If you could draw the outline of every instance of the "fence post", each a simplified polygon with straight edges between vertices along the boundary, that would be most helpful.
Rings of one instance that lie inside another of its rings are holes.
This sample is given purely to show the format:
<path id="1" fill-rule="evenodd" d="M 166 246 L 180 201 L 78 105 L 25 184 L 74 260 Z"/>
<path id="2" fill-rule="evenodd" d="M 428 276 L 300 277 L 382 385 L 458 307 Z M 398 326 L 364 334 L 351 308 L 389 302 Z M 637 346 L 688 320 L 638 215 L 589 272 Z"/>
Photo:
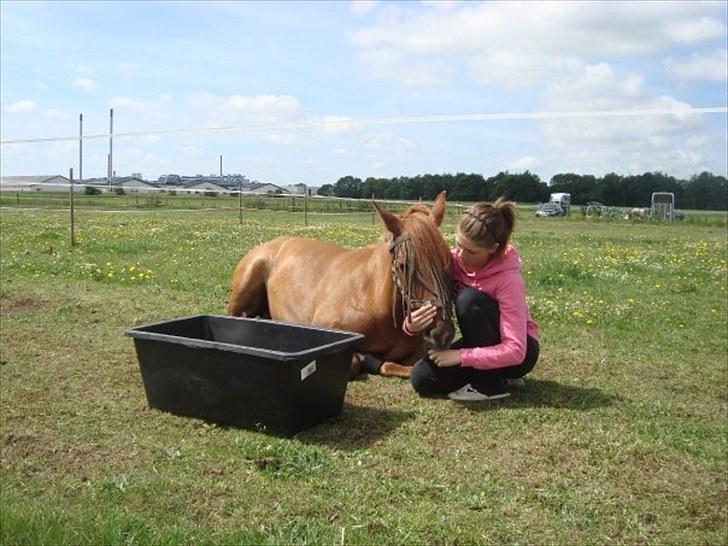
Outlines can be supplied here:
<path id="1" fill-rule="evenodd" d="M 75 242 L 75 224 L 74 197 L 74 189 L 73 168 L 70 168 L 69 172 L 70 186 L 70 230 L 71 246 L 74 247 L 76 243 Z"/>
<path id="2" fill-rule="evenodd" d="M 307 214 L 307 187 L 308 186 L 304 185 L 304 223 L 306 227 L 308 227 Z"/>
<path id="3" fill-rule="evenodd" d="M 239 181 L 239 186 L 238 190 L 239 196 L 239 224 L 242 225 L 242 178 L 240 178 Z"/>

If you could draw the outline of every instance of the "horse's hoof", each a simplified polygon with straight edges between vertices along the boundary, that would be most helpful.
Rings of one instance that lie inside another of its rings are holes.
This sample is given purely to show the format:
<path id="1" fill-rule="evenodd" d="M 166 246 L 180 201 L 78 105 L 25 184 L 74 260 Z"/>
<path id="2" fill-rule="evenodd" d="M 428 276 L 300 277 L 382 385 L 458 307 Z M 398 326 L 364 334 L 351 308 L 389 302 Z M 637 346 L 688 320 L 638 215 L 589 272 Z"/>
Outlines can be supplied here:
<path id="1" fill-rule="evenodd" d="M 352 361 L 350 369 L 349 378 L 350 381 L 355 379 L 361 374 L 362 370 L 362 364 L 360 356 L 357 354 L 353 354 Z"/>
<path id="2" fill-rule="evenodd" d="M 383 360 L 377 358 L 371 355 L 367 355 L 364 359 L 362 363 L 362 367 L 365 372 L 369 374 L 375 375 L 379 375 L 383 362 Z"/>

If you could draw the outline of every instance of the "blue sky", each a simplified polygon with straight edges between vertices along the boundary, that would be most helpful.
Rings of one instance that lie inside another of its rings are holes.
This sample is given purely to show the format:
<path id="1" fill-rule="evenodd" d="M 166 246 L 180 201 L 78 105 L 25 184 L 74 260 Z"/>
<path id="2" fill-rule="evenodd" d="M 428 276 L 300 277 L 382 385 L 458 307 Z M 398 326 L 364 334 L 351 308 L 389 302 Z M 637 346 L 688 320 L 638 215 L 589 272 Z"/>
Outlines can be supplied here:
<path id="1" fill-rule="evenodd" d="M 0 6 L 0 130 L 3 141 L 78 135 L 78 115 L 84 114 L 84 135 L 108 133 L 110 108 L 114 108 L 114 133 L 140 132 L 145 134 L 114 138 L 114 169 L 119 176 L 138 172 L 150 180 L 167 173 L 208 174 L 219 172 L 219 155 L 224 155 L 224 170 L 267 182 L 319 186 L 347 175 L 385 177 L 431 173 L 476 172 L 488 177 L 502 170 L 535 172 L 546 182 L 555 173 L 625 174 L 659 170 L 683 178 L 705 170 L 727 175 L 728 119 L 725 112 L 707 114 L 685 113 L 688 108 L 725 108 L 728 100 L 727 2 L 252 2 L 0 2 Z M 78 168 L 78 144 L 75 140 L 3 143 L 0 170 L 5 175 L 67 173 Z M 472 115 L 616 110 L 675 111 L 669 115 L 534 119 L 472 119 Z M 84 141 L 84 177 L 105 176 L 108 138 Z M 200 130 L 224 126 L 233 130 Z"/>

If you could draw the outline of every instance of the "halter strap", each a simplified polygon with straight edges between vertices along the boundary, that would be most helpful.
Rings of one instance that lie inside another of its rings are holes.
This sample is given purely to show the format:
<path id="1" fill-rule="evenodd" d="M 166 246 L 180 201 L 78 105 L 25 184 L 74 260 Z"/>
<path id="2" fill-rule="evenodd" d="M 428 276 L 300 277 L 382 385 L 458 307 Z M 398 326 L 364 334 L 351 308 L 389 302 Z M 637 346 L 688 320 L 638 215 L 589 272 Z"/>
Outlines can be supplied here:
<path id="1" fill-rule="evenodd" d="M 451 288 L 449 283 L 438 269 L 428 265 L 427 270 L 433 284 L 429 284 L 415 264 L 415 253 L 411 239 L 408 234 L 404 233 L 390 241 L 389 250 L 392 259 L 391 270 L 395 295 L 399 291 L 404 307 L 405 315 L 409 315 L 411 311 L 419 308 L 427 304 L 433 304 L 442 309 L 442 318 L 446 319 L 450 316 L 452 304 L 450 293 Z M 426 290 L 435 297 L 431 300 L 420 300 L 412 296 L 413 281 L 417 280 Z M 392 313 L 395 328 L 397 327 L 396 314 L 396 298 L 393 298 Z"/>

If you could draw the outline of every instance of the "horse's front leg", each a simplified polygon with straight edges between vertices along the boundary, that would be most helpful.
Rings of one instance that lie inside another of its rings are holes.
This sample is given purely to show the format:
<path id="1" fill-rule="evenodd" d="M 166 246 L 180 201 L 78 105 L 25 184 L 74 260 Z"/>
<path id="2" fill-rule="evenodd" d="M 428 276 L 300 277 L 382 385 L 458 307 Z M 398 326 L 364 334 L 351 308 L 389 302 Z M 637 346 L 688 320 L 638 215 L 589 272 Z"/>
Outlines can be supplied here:
<path id="1" fill-rule="evenodd" d="M 409 362 L 401 363 L 381 359 L 376 356 L 368 354 L 356 353 L 354 357 L 351 370 L 352 374 L 356 371 L 356 375 L 349 376 L 352 378 L 362 372 L 389 377 L 400 377 L 406 379 L 410 377 L 412 364 L 418 359 L 410 357 Z"/>
<path id="2" fill-rule="evenodd" d="M 379 369 L 379 374 L 383 376 L 392 377 L 398 377 L 407 379 L 410 377 L 411 373 L 412 366 L 404 365 L 389 361 L 384 361 Z"/>

